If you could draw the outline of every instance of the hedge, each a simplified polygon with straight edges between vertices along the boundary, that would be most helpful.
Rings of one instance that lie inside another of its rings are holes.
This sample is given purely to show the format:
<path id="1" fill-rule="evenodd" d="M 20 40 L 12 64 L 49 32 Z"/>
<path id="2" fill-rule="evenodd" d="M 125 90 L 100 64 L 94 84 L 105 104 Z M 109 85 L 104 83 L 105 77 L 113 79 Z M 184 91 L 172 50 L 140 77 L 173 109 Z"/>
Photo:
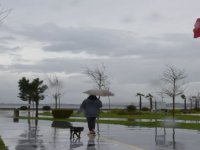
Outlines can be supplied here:
<path id="1" fill-rule="evenodd" d="M 69 118 L 73 112 L 73 109 L 53 109 L 52 112 L 53 117 L 56 119 L 62 119 Z"/>
<path id="2" fill-rule="evenodd" d="M 28 110 L 28 107 L 26 106 L 22 106 L 21 105 L 20 110 Z"/>

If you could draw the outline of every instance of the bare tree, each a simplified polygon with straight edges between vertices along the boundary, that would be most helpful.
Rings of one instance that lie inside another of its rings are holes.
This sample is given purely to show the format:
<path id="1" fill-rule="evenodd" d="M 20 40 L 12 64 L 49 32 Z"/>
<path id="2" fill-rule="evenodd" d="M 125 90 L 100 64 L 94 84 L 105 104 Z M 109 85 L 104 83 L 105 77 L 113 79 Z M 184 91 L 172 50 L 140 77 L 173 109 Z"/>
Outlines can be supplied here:
<path id="1" fill-rule="evenodd" d="M 12 10 L 13 9 L 6 9 L 2 8 L 2 6 L 0 3 L 0 25 L 4 19 L 9 15 Z"/>
<path id="2" fill-rule="evenodd" d="M 164 101 L 165 95 L 162 91 L 160 92 L 156 92 L 158 96 L 160 96 L 162 103 Z"/>
<path id="3" fill-rule="evenodd" d="M 63 85 L 61 81 L 59 80 L 58 79 L 57 75 L 55 74 L 51 76 L 49 76 L 47 77 L 48 81 L 48 85 L 51 95 L 55 101 L 55 108 L 56 110 L 59 106 L 60 109 L 60 100 L 61 98 L 64 94 L 63 90 L 62 92 L 63 86 Z"/>
<path id="4" fill-rule="evenodd" d="M 173 103 L 173 118 L 175 115 L 175 97 L 184 93 L 184 87 L 183 89 L 184 82 L 182 80 L 186 78 L 185 71 L 178 69 L 173 66 L 167 66 L 166 70 L 164 71 L 162 79 L 165 83 L 166 86 L 162 89 L 163 92 L 170 97 L 172 97 Z"/>
<path id="5" fill-rule="evenodd" d="M 91 79 L 96 87 L 96 88 L 101 89 L 109 89 L 110 82 L 109 79 L 108 75 L 106 73 L 106 68 L 104 64 L 100 64 L 102 65 L 96 65 L 96 67 L 95 68 L 91 68 L 87 67 L 85 68 L 84 73 L 85 74 Z"/>
<path id="6" fill-rule="evenodd" d="M 96 87 L 96 88 L 101 89 L 105 89 L 109 90 L 109 87 L 110 83 L 108 75 L 106 73 L 106 68 L 104 64 L 103 63 L 100 65 L 96 65 L 96 67 L 94 68 L 90 68 L 87 66 L 84 71 L 84 74 L 88 76 L 92 81 L 93 83 Z M 99 133 L 99 125 L 97 122 L 97 129 Z M 109 109 L 110 107 L 110 100 L 109 102 Z M 100 100 L 100 95 L 99 98 Z M 98 119 L 99 121 L 99 116 Z"/>

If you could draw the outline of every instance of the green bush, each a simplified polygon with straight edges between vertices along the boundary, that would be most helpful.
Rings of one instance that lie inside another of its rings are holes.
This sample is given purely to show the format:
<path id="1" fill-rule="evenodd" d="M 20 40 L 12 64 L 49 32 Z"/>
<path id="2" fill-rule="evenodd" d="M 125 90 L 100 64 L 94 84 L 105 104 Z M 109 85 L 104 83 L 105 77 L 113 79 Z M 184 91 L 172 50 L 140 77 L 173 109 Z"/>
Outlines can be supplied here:
<path id="1" fill-rule="evenodd" d="M 136 106 L 132 105 L 128 105 L 126 108 L 128 112 L 131 112 L 136 111 Z"/>
<path id="2" fill-rule="evenodd" d="M 49 106 L 43 106 L 42 110 L 49 111 L 51 110 L 51 107 Z"/>
<path id="3" fill-rule="evenodd" d="M 195 108 L 194 107 L 193 112 L 200 112 L 200 108 Z"/>
<path id="4" fill-rule="evenodd" d="M 26 106 L 22 106 L 21 105 L 20 110 L 28 110 L 28 107 Z"/>
<path id="5" fill-rule="evenodd" d="M 73 112 L 73 109 L 53 109 L 52 112 L 53 117 L 56 119 L 62 119 L 69 118 Z"/>
<path id="6" fill-rule="evenodd" d="M 149 111 L 149 108 L 145 107 L 144 108 L 143 106 L 142 111 Z"/>

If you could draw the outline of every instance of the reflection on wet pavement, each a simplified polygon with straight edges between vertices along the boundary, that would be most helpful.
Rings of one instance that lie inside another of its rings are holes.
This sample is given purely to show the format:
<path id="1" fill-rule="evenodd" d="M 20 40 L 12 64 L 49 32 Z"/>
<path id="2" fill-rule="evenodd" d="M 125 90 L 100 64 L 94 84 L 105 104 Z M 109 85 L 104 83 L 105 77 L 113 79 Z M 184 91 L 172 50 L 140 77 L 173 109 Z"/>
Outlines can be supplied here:
<path id="1" fill-rule="evenodd" d="M 69 128 L 73 125 L 69 122 L 63 121 L 53 121 L 51 125 L 51 126 L 57 128 L 55 127 L 60 128 Z"/>
<path id="2" fill-rule="evenodd" d="M 79 123 L 59 122 L 28 120 L 19 120 L 19 122 L 13 122 L 13 119 L 7 117 L 12 113 L 8 112 L 6 114 L 4 110 L 4 112 L 0 112 L 0 134 L 6 145 L 8 146 L 9 150 L 76 150 L 107 150 L 111 149 L 118 150 L 170 150 L 199 150 L 200 135 L 200 131 L 190 130 L 184 130 L 172 128 L 150 128 L 130 127 L 118 125 L 99 124 L 100 135 L 95 136 L 87 135 L 87 125 L 84 123 Z M 76 126 L 83 126 L 84 130 L 82 134 L 80 139 L 76 138 L 70 140 L 70 133 L 69 128 L 71 125 Z"/>

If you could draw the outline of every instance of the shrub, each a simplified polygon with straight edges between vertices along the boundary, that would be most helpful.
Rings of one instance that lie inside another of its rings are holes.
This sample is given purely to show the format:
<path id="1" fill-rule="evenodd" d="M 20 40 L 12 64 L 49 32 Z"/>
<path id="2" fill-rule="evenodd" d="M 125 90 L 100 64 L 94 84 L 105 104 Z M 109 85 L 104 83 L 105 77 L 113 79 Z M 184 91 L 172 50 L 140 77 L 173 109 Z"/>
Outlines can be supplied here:
<path id="1" fill-rule="evenodd" d="M 149 108 L 145 107 L 144 108 L 143 106 L 142 111 L 149 111 Z"/>
<path id="2" fill-rule="evenodd" d="M 200 112 L 200 108 L 195 108 L 194 107 L 193 112 Z"/>
<path id="3" fill-rule="evenodd" d="M 52 112 L 53 117 L 56 119 L 62 119 L 69 118 L 73 112 L 73 109 L 53 109 Z"/>
<path id="4" fill-rule="evenodd" d="M 21 105 L 20 110 L 28 110 L 28 107 L 26 106 L 22 106 Z"/>
<path id="5" fill-rule="evenodd" d="M 43 106 L 42 110 L 49 111 L 51 110 L 51 107 L 49 106 Z"/>
<path id="6" fill-rule="evenodd" d="M 128 112 L 132 112 L 136 111 L 136 106 L 132 105 L 128 105 L 126 108 Z"/>

